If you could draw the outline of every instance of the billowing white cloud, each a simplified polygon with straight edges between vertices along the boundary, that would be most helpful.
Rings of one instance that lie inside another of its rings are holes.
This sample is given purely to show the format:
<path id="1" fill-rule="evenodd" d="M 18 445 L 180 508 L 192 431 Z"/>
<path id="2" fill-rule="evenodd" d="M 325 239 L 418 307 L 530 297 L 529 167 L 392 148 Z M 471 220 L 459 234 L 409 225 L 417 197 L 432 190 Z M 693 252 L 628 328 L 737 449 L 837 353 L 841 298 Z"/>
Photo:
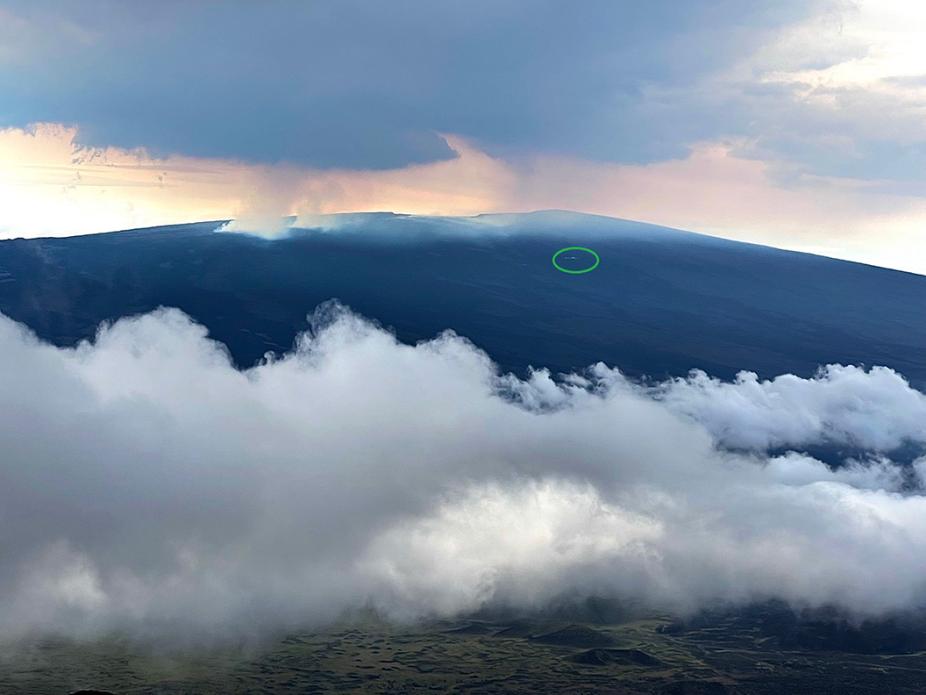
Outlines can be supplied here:
<path id="1" fill-rule="evenodd" d="M 708 429 L 717 441 L 727 446 L 761 450 L 777 447 L 824 443 L 831 443 L 878 451 L 889 451 L 910 442 L 926 445 L 926 396 L 911 387 L 902 376 L 889 368 L 875 367 L 869 371 L 853 366 L 830 365 L 824 368 L 812 379 L 803 379 L 790 374 L 762 381 L 752 372 L 741 372 L 734 383 L 725 383 L 697 370 L 687 379 L 677 379 L 654 387 L 653 393 L 675 411 L 688 414 Z"/>
<path id="2" fill-rule="evenodd" d="M 52 348 L 7 318 L 0 318 L 0 521 L 0 628 L 7 636 L 48 629 L 80 635 L 107 628 L 246 631 L 323 622 L 354 606 L 371 605 L 396 618 L 457 614 L 495 603 L 537 607 L 565 592 L 624 596 L 679 611 L 712 603 L 778 597 L 799 605 L 837 604 L 864 615 L 920 606 L 926 586 L 926 498 L 898 466 L 882 459 L 833 470 L 805 455 L 734 454 L 723 449 L 734 429 L 755 426 L 748 412 L 781 398 L 797 407 L 796 419 L 840 424 L 792 430 L 773 416 L 753 446 L 843 435 L 858 443 L 880 444 L 868 417 L 887 423 L 895 434 L 911 428 L 907 408 L 923 399 L 892 373 L 833 367 L 813 381 L 718 384 L 700 376 L 656 388 L 636 385 L 604 367 L 559 381 L 540 371 L 527 381 L 500 376 L 487 356 L 451 333 L 412 347 L 342 308 L 327 307 L 291 353 L 241 373 L 230 365 L 226 351 L 185 315 L 173 309 L 119 321 L 75 349 Z M 868 410 L 864 418 L 834 404 L 854 401 Z M 747 405 L 731 410 L 720 401 Z"/>

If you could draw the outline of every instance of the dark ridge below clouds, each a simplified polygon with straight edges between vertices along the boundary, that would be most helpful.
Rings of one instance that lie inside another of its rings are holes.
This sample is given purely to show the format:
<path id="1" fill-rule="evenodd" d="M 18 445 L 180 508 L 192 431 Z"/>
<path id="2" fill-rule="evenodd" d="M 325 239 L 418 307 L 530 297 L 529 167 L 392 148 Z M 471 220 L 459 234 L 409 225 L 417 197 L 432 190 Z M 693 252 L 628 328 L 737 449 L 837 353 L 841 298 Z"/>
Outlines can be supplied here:
<path id="1" fill-rule="evenodd" d="M 807 378 L 825 363 L 883 365 L 896 369 L 920 388 L 926 383 L 922 347 L 926 342 L 926 278 L 918 275 L 718 239 L 632 222 L 553 211 L 526 215 L 494 215 L 471 218 L 434 218 L 381 214 L 320 217 L 317 226 L 274 241 L 237 233 L 215 233 L 216 223 L 59 239 L 0 241 L 0 310 L 59 346 L 94 336 L 98 323 L 166 306 L 180 307 L 227 345 L 237 366 L 250 367 L 268 351 L 286 352 L 304 326 L 305 312 L 335 297 L 394 330 L 403 342 L 423 341 L 449 327 L 470 338 L 504 368 L 523 374 L 531 364 L 569 373 L 601 360 L 635 376 L 685 376 L 692 367 L 729 380 L 746 367 L 766 379 L 788 371 Z M 586 276 L 569 276 L 556 272 L 549 259 L 557 249 L 573 245 L 593 246 L 602 258 L 600 267 Z"/>

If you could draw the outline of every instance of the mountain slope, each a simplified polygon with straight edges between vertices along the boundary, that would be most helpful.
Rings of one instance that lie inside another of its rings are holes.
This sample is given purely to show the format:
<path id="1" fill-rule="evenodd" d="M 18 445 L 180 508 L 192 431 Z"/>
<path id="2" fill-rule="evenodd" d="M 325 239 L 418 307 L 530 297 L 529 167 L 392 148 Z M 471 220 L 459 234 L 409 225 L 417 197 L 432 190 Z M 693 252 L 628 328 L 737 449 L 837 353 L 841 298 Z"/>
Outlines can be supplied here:
<path id="1" fill-rule="evenodd" d="M 268 350 L 286 351 L 316 305 L 333 297 L 394 329 L 400 339 L 415 342 L 450 327 L 489 352 L 506 370 L 545 365 L 557 371 L 578 369 L 600 360 L 636 375 L 682 375 L 695 366 L 722 378 L 746 368 L 767 376 L 788 371 L 806 375 L 825 362 L 881 364 L 896 368 L 918 385 L 926 384 L 926 277 L 821 257 L 734 242 L 637 223 L 572 213 L 549 212 L 469 218 L 426 218 L 382 213 L 320 217 L 318 227 L 275 240 L 215 230 L 220 223 L 205 223 L 56 239 L 0 241 L 0 310 L 59 346 L 93 336 L 99 322 L 167 305 L 181 308 L 208 327 L 212 336 L 225 343 L 239 366 L 250 366 Z M 549 259 L 558 248 L 575 245 L 593 247 L 602 260 L 597 270 L 580 276 L 556 272 Z"/>

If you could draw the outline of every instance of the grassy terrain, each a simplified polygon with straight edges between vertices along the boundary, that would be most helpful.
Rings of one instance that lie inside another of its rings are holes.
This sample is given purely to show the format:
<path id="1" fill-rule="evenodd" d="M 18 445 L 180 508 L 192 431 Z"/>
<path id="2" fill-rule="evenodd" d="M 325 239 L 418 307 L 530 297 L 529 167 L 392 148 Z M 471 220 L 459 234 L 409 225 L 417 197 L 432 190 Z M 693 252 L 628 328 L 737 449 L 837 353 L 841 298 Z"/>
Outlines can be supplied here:
<path id="1" fill-rule="evenodd" d="M 0 658 L 0 690 L 4 695 L 62 693 L 91 689 L 120 693 L 361 693 L 504 693 L 659 693 L 676 694 L 751 693 L 919 693 L 926 681 L 926 653 L 854 653 L 817 648 L 793 649 L 782 646 L 782 634 L 769 634 L 767 616 L 722 615 L 683 626 L 662 617 L 607 625 L 540 621 L 470 621 L 399 627 L 375 622 L 346 624 L 320 633 L 291 635 L 256 647 L 201 648 L 190 650 L 153 649 L 119 638 L 80 643 L 57 639 L 20 644 L 5 650 Z"/>

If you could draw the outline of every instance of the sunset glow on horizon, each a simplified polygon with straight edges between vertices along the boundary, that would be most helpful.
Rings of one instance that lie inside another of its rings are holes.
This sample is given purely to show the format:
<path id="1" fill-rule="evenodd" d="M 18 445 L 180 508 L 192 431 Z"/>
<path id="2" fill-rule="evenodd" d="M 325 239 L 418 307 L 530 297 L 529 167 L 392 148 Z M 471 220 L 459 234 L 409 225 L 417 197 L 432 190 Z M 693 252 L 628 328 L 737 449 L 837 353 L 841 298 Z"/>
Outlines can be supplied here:
<path id="1" fill-rule="evenodd" d="M 368 127 L 369 143 L 347 138 L 332 155 L 294 131 L 282 141 L 267 131 L 275 151 L 237 151 L 228 142 L 199 146 L 147 144 L 145 130 L 131 136 L 139 144 L 126 148 L 124 135 L 107 136 L 110 113 L 73 118 L 74 126 L 51 120 L 17 124 L 13 118 L 0 133 L 0 238 L 68 235 L 234 217 L 242 228 L 278 227 L 283 216 L 379 210 L 418 214 L 457 215 L 559 208 L 627 218 L 737 239 L 926 273 L 926 186 L 915 158 L 926 149 L 926 55 L 914 27 L 926 21 L 926 8 L 895 0 L 886 2 L 826 2 L 759 32 L 760 39 L 746 51 L 738 43 L 724 63 L 698 74 L 691 88 L 653 78 L 640 93 L 642 113 L 671 104 L 718 123 L 698 127 L 664 154 L 648 154 L 663 147 L 661 131 L 627 134 L 627 157 L 596 152 L 580 141 L 547 148 L 519 142 L 526 137 L 506 127 L 504 137 L 461 120 L 459 130 L 430 128 L 394 142 Z M 0 72 L 39 69 L 43 61 L 109 49 L 108 37 L 97 32 L 79 12 L 58 17 L 15 7 L 4 11 Z M 699 103 L 708 88 L 737 104 L 725 128 L 722 104 Z M 10 102 L 41 99 L 37 90 L 17 85 Z M 138 29 L 129 13 L 119 10 L 117 19 L 128 33 Z M 60 47 L 38 37 L 44 31 L 58 32 L 66 40 Z M 136 130 L 143 125 L 118 122 L 113 131 Z M 274 103 L 261 105 L 272 124 Z"/>

